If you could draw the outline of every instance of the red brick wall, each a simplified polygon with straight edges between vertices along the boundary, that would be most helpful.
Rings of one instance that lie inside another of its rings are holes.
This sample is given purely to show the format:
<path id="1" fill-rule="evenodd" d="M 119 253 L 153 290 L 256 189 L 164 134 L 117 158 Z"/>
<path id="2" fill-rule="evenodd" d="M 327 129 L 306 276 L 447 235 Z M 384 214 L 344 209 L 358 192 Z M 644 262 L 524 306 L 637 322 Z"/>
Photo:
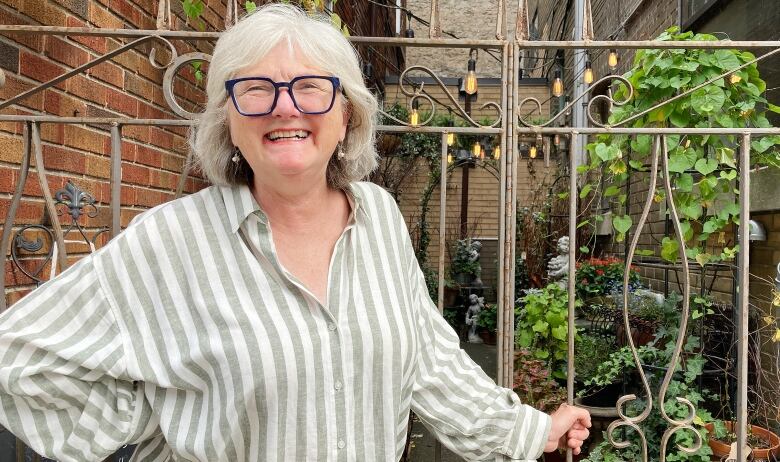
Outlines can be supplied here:
<path id="1" fill-rule="evenodd" d="M 45 114 L 63 116 L 150 118 L 178 119 L 165 102 L 162 90 L 163 70 L 157 69 L 147 59 L 154 43 L 147 43 L 20 102 L 18 106 L 5 109 L 2 114 Z M 172 199 L 187 152 L 187 127 L 129 125 L 123 127 L 122 156 L 121 224 L 125 227 L 135 215 L 148 208 Z M 41 125 L 44 163 L 49 174 L 47 181 L 53 193 L 69 179 L 97 199 L 98 215 L 94 218 L 84 218 L 83 223 L 91 232 L 110 223 L 110 138 L 108 125 L 70 125 L 46 123 Z M 120 46 L 130 40 L 103 37 L 6 34 L 0 37 L 0 66 L 6 74 L 6 86 L 0 90 L 0 99 L 5 100 L 68 71 Z M 155 29 L 157 0 L 0 0 L 0 23 L 4 24 L 143 29 Z M 0 216 L 5 218 L 18 180 L 22 149 L 23 123 L 0 123 Z M 43 195 L 35 172 L 31 172 L 25 185 L 24 196 L 15 221 L 16 226 L 45 223 Z M 203 83 L 196 82 L 191 67 L 184 66 L 175 80 L 174 90 L 184 108 L 194 108 L 204 102 Z M 11 304 L 30 290 L 33 281 L 7 261 L 5 268 L 6 299 Z M 220 30 L 224 28 L 225 1 L 207 0 L 203 15 L 206 30 Z M 179 54 L 197 50 L 208 52 L 213 43 L 204 41 L 189 42 L 175 40 Z M 172 7 L 175 17 L 174 30 L 193 29 L 182 20 L 181 2 L 173 0 Z M 195 177 L 187 180 L 185 192 L 191 193 L 207 185 L 202 179 Z M 167 58 L 167 47 L 155 43 L 161 62 Z M 24 262 L 27 267 L 40 265 L 40 259 Z"/>

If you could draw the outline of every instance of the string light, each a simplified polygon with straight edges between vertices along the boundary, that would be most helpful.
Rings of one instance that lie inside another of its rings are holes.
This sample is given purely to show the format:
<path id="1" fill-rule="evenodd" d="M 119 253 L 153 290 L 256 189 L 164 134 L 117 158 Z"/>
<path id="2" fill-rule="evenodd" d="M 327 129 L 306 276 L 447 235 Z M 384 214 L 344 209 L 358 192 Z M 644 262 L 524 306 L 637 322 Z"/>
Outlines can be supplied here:
<path id="1" fill-rule="evenodd" d="M 553 139 L 553 143 L 557 148 L 560 144 L 560 136 L 559 134 L 555 134 Z"/>
<path id="2" fill-rule="evenodd" d="M 563 82 L 561 78 L 561 70 L 556 70 L 554 75 L 554 79 L 552 83 L 552 92 L 553 96 L 558 97 L 562 96 L 564 92 L 564 87 Z"/>
<path id="3" fill-rule="evenodd" d="M 417 100 L 415 99 L 412 103 L 412 109 L 410 113 L 409 120 L 410 125 L 415 127 L 419 125 L 419 114 L 418 110 L 419 108 L 419 104 Z"/>
<path id="4" fill-rule="evenodd" d="M 481 152 L 482 150 L 479 141 L 475 141 L 474 145 L 472 147 L 472 153 L 475 158 L 479 158 L 481 156 Z"/>
<path id="5" fill-rule="evenodd" d="M 477 78 L 475 73 L 476 63 L 476 59 L 472 57 L 473 48 L 470 52 L 467 67 L 467 72 L 464 78 L 464 90 L 467 94 L 472 95 L 476 93 L 478 88 Z"/>
<path id="6" fill-rule="evenodd" d="M 535 159 L 537 156 L 537 148 L 535 144 L 531 146 L 529 152 L 529 156 L 531 159 Z"/>
<path id="7" fill-rule="evenodd" d="M 493 159 L 495 160 L 499 160 L 501 155 L 501 150 L 500 145 L 497 144 L 494 148 L 493 151 Z"/>
<path id="8" fill-rule="evenodd" d="M 448 146 L 453 146 L 455 142 L 455 134 L 453 133 L 447 133 L 447 136 L 446 141 Z"/>
<path id="9" fill-rule="evenodd" d="M 589 55 L 586 52 L 586 57 L 585 68 L 583 76 L 583 80 L 587 85 L 591 84 L 594 80 L 594 76 L 590 59 Z"/>
<path id="10" fill-rule="evenodd" d="M 453 161 L 453 155 L 450 153 L 448 153 L 447 157 L 447 161 L 448 165 L 452 165 Z"/>
<path id="11" fill-rule="evenodd" d="M 619 58 L 616 49 L 610 49 L 608 57 L 608 65 L 610 69 L 610 70 L 614 71 L 617 67 L 618 66 Z"/>

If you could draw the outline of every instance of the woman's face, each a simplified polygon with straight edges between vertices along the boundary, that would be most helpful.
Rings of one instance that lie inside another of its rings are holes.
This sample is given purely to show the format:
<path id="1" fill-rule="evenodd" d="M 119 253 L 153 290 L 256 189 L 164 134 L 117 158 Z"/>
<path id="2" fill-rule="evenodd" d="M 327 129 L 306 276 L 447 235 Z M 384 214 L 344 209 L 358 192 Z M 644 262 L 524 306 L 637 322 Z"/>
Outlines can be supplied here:
<path id="1" fill-rule="evenodd" d="M 280 88 L 277 103 L 271 114 L 249 117 L 239 114 L 229 97 L 227 103 L 229 129 L 232 142 L 238 147 L 254 172 L 256 181 L 281 184 L 297 179 L 324 180 L 328 162 L 338 142 L 344 140 L 349 116 L 342 102 L 341 93 L 337 91 L 333 106 L 328 113 L 314 115 L 301 113 L 296 108 L 286 88 Z M 306 62 L 297 47 L 290 48 L 284 44 L 279 44 L 260 61 L 241 70 L 235 77 L 265 77 L 277 82 L 288 82 L 296 77 L 304 75 L 328 75 Z"/>

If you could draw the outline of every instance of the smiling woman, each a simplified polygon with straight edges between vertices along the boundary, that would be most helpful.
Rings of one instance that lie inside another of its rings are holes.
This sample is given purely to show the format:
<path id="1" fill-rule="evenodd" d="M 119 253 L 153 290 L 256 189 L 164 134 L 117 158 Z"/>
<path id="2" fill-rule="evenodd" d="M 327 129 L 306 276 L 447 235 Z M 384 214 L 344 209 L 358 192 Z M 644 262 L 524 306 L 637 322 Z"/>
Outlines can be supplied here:
<path id="1" fill-rule="evenodd" d="M 121 445 L 138 443 L 134 461 L 398 461 L 404 450 L 409 413 L 412 409 L 443 443 L 468 460 L 532 460 L 561 446 L 579 451 L 591 423 L 586 411 L 564 405 L 550 416 L 521 403 L 515 392 L 497 386 L 460 348 L 459 340 L 432 303 L 402 216 L 393 198 L 378 186 L 358 181 L 375 167 L 374 125 L 377 103 L 363 83 L 354 49 L 326 19 L 312 18 L 290 5 L 263 6 L 222 35 L 215 48 L 207 88 L 208 103 L 193 140 L 195 155 L 214 186 L 146 212 L 115 239 L 0 315 L 0 422 L 40 453 L 63 462 L 101 460 Z"/>

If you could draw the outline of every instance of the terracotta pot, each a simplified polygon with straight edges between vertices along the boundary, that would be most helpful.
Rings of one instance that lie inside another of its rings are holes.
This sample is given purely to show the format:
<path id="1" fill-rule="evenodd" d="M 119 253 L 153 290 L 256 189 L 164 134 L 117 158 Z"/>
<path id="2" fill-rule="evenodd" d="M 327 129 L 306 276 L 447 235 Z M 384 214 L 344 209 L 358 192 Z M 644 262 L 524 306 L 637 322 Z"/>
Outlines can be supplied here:
<path id="1" fill-rule="evenodd" d="M 751 456 L 752 460 L 776 460 L 780 455 L 780 437 L 774 433 L 762 427 L 755 425 L 750 425 L 751 432 L 756 435 L 769 440 L 770 447 L 761 449 L 753 449 Z M 709 445 L 713 451 L 712 461 L 721 461 L 724 457 L 729 455 L 731 443 L 728 443 L 715 439 L 711 436 L 709 440 Z M 725 421 L 725 427 L 732 432 L 735 425 L 733 421 Z M 705 427 L 711 435 L 715 426 L 711 423 L 708 423 Z"/>
<path id="2" fill-rule="evenodd" d="M 489 345 L 496 345 L 497 341 L 497 335 L 495 331 L 491 331 L 484 329 L 478 331 L 478 336 L 482 339 L 484 344 Z"/>

